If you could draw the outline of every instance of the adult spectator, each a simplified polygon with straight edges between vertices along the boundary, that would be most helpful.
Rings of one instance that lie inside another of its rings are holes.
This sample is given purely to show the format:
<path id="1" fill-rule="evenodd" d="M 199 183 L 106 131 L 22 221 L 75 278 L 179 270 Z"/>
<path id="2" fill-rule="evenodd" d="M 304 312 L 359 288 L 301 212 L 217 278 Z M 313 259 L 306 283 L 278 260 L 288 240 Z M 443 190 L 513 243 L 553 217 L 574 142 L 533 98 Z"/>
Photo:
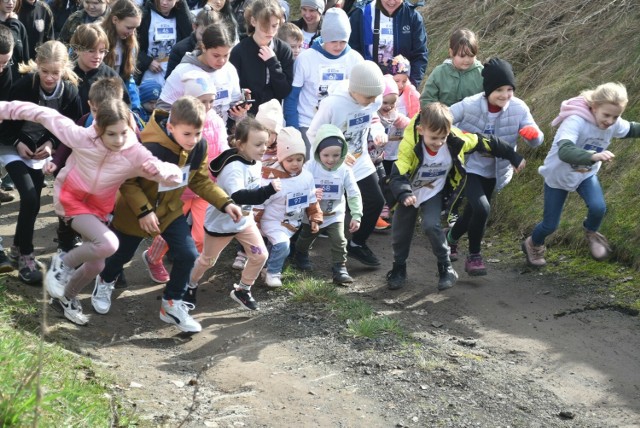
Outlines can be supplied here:
<path id="1" fill-rule="evenodd" d="M 102 19 L 108 15 L 110 11 L 106 0 L 83 0 L 83 9 L 75 12 L 67 19 L 60 33 L 59 40 L 68 45 L 79 24 L 80 25 L 92 23 Z"/>
<path id="2" fill-rule="evenodd" d="M 29 46 L 29 50 L 30 58 L 36 58 L 36 48 L 47 41 L 55 39 L 53 24 L 53 13 L 47 4 L 42 0 L 23 0 L 20 5 L 17 11 L 19 19 L 24 25 L 26 29 Z"/>
<path id="3" fill-rule="evenodd" d="M 411 4 L 403 0 L 373 0 L 373 2 L 357 4 L 350 17 L 352 31 L 349 43 L 351 47 L 363 55 L 365 59 L 374 61 L 380 66 L 384 73 L 388 73 L 388 67 L 395 56 L 402 55 L 409 60 L 411 68 L 409 79 L 418 88 L 426 71 L 428 60 L 427 35 L 422 17 Z M 379 31 L 374 31 L 375 27 Z"/>
<path id="4" fill-rule="evenodd" d="M 49 6 L 53 14 L 54 32 L 54 38 L 59 40 L 59 36 L 64 25 L 72 13 L 82 9 L 82 0 L 47 0 Z"/>

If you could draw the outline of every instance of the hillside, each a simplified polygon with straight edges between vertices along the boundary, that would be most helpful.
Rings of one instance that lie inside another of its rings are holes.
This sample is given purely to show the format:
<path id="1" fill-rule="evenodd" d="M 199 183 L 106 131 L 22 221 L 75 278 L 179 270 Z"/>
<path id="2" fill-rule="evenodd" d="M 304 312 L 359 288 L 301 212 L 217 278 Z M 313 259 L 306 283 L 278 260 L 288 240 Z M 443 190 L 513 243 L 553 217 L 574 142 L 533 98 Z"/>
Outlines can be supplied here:
<path id="1" fill-rule="evenodd" d="M 431 0 L 421 9 L 429 36 L 429 72 L 447 57 L 448 37 L 453 29 L 464 26 L 476 32 L 480 39 L 480 61 L 496 55 L 513 63 L 518 83 L 516 94 L 528 103 L 536 120 L 547 136 L 544 146 L 537 150 L 521 149 L 528 161 L 527 170 L 512 182 L 497 198 L 492 228 L 521 236 L 527 235 L 542 215 L 542 179 L 537 173 L 537 168 L 548 152 L 554 133 L 549 124 L 558 112 L 561 101 L 606 81 L 619 81 L 627 86 L 630 102 L 623 116 L 630 120 L 638 120 L 640 105 L 638 97 L 640 56 L 640 12 L 631 0 L 616 0 L 604 2 L 571 0 L 550 0 L 509 2 L 494 0 L 461 3 L 442 0 Z M 620 140 L 612 144 L 611 151 L 617 156 L 615 161 L 603 168 L 600 175 L 608 204 L 608 212 L 601 230 L 614 245 L 615 257 L 620 261 L 636 268 L 640 267 L 640 236 L 637 219 L 640 215 L 640 200 L 638 196 L 637 140 Z M 560 244 L 567 249 L 577 249 L 579 254 L 586 255 L 581 224 L 585 214 L 584 204 L 577 195 L 570 195 L 559 231 L 550 238 L 549 245 Z"/>

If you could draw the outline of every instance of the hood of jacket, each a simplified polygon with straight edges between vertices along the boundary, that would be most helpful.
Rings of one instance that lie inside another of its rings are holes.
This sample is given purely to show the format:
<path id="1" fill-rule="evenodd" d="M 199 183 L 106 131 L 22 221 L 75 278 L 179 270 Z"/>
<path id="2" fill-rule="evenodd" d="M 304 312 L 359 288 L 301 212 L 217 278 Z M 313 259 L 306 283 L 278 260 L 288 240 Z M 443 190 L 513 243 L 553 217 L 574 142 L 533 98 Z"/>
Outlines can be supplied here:
<path id="1" fill-rule="evenodd" d="M 322 141 L 330 137 L 335 137 L 342 141 L 340 161 L 330 170 L 335 171 L 343 164 L 348 151 L 348 145 L 340 129 L 334 125 L 330 124 L 321 125 L 316 134 L 315 140 L 312 144 L 312 152 L 315 160 L 325 169 L 327 169 L 322 163 L 318 151 L 318 147 Z"/>
<path id="2" fill-rule="evenodd" d="M 231 148 L 226 150 L 210 162 L 209 166 L 209 170 L 213 177 L 217 177 L 221 173 L 225 166 L 235 161 L 237 161 L 249 165 L 255 165 L 256 161 L 254 160 L 250 161 L 245 158 L 239 154 L 237 148 Z"/>
<path id="3" fill-rule="evenodd" d="M 321 37 L 316 37 L 312 44 L 310 48 L 320 53 L 324 56 L 329 59 L 337 59 L 342 57 L 346 55 L 351 49 L 349 45 L 347 44 L 342 52 L 338 55 L 333 55 L 328 52 L 324 49 L 322 45 L 323 41 Z"/>
<path id="4" fill-rule="evenodd" d="M 189 52 L 184 55 L 180 63 L 189 64 L 194 65 L 200 68 L 207 73 L 211 73 L 217 70 L 200 61 L 198 57 L 202 52 L 196 49 L 192 52 Z"/>

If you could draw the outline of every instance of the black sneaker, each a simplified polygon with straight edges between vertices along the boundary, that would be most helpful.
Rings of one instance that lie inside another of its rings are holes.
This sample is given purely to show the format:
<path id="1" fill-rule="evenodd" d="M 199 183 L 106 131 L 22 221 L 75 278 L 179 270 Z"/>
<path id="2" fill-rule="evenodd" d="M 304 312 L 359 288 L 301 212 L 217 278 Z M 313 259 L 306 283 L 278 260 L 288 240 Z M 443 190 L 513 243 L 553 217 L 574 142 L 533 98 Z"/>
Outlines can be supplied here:
<path id="1" fill-rule="evenodd" d="M 293 258 L 294 261 L 297 268 L 302 271 L 311 271 L 312 269 L 312 265 L 309 258 L 309 254 L 308 253 L 304 253 L 297 251 L 295 251 Z"/>
<path id="2" fill-rule="evenodd" d="M 196 303 L 196 297 L 197 293 L 198 285 L 193 285 L 189 284 L 185 293 L 182 299 L 184 302 L 191 303 L 194 307 L 195 309 Z"/>
<path id="3" fill-rule="evenodd" d="M 256 302 L 252 296 L 250 291 L 245 290 L 240 288 L 236 288 L 230 292 L 230 296 L 233 300 L 240 304 L 240 306 L 244 309 L 252 311 L 259 310 Z"/>
<path id="4" fill-rule="evenodd" d="M 388 289 L 392 290 L 396 290 L 402 288 L 406 283 L 407 279 L 406 268 L 406 264 L 399 264 L 394 262 L 392 270 L 388 272 L 386 276 Z"/>
<path id="5" fill-rule="evenodd" d="M 10 261 L 6 254 L 3 250 L 0 250 L 0 273 L 5 273 L 13 271 L 14 269 L 13 263 Z"/>
<path id="6" fill-rule="evenodd" d="M 334 283 L 340 285 L 344 285 L 353 283 L 354 279 L 349 275 L 344 263 L 337 263 L 332 266 L 333 279 L 332 277 Z"/>
<path id="7" fill-rule="evenodd" d="M 350 241 L 347 245 L 347 252 L 349 256 L 357 260 L 363 264 L 369 266 L 379 266 L 380 262 L 366 244 L 361 245 L 357 246 L 352 246 Z"/>

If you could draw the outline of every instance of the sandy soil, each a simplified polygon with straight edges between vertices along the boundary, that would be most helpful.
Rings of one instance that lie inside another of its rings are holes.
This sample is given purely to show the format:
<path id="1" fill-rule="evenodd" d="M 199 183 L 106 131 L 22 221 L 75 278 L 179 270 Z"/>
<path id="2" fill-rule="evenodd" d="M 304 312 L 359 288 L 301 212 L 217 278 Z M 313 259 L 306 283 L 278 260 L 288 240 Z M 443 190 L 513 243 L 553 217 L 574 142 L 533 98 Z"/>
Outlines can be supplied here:
<path id="1" fill-rule="evenodd" d="M 373 235 L 369 245 L 382 257 L 383 267 L 376 271 L 350 261 L 350 272 L 358 281 L 343 293 L 368 302 L 379 313 L 398 319 L 418 345 L 392 338 L 370 341 L 348 337 L 344 326 L 325 309 L 291 302 L 287 291 L 266 289 L 260 282 L 253 292 L 262 309 L 254 316 L 240 310 L 227 294 L 239 275 L 230 268 L 230 253 L 210 275 L 210 282 L 201 286 L 194 315 L 203 325 L 203 333 L 189 337 L 157 319 L 162 286 L 151 283 L 138 254 L 126 272 L 130 288 L 115 291 L 111 314 L 104 316 L 93 313 L 89 299 L 92 285 L 82 295 L 85 312 L 92 315 L 88 327 L 76 327 L 50 308 L 46 314 L 50 339 L 91 358 L 115 376 L 113 390 L 125 396 L 125 406 L 139 415 L 142 426 L 234 427 L 295 426 L 355 427 L 426 426 L 594 426 L 640 427 L 639 317 L 607 309 L 606 302 L 559 279 L 525 268 L 514 242 L 514 254 L 504 260 L 492 259 L 487 277 L 471 278 L 464 273 L 461 260 L 454 264 L 462 277 L 456 286 L 444 293 L 436 293 L 435 262 L 422 237 L 416 237 L 409 265 L 410 284 L 398 292 L 387 291 L 383 277 L 391 264 L 390 233 Z M 48 188 L 36 229 L 37 254 L 47 265 L 55 248 L 55 220 Z M 0 206 L 0 231 L 7 247 L 11 242 L 18 205 L 14 202 Z M 327 243 L 320 239 L 311 253 L 318 275 L 328 277 Z M 40 289 L 19 284 L 15 272 L 9 275 L 9 288 L 39 299 Z M 420 358 L 412 357 L 413 347 L 420 347 Z"/>

